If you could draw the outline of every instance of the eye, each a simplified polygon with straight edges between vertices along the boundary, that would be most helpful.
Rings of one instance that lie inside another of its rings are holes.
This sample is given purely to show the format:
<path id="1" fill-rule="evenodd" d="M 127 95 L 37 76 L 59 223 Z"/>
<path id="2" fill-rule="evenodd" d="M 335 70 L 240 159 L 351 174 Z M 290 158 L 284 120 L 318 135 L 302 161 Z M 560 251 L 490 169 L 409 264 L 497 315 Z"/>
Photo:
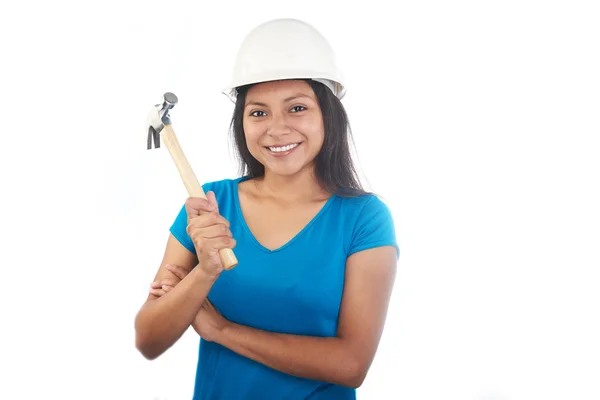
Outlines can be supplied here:
<path id="1" fill-rule="evenodd" d="M 258 117 L 263 116 L 266 114 L 262 111 L 258 110 L 259 111 L 254 111 L 250 113 L 251 116 Z M 258 113 L 262 113 L 264 115 L 255 115 Z"/>
<path id="2" fill-rule="evenodd" d="M 299 112 L 307 109 L 305 108 L 307 107 L 301 106 L 295 106 L 291 109 L 296 111 L 292 111 L 295 112 Z"/>

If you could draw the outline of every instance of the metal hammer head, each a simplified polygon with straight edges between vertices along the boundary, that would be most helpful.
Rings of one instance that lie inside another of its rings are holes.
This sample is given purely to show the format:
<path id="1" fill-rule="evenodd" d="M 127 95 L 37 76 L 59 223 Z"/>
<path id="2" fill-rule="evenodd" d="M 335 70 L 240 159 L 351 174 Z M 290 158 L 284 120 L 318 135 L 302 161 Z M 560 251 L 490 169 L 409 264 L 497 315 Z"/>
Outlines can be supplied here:
<path id="1" fill-rule="evenodd" d="M 152 149 L 152 140 L 156 149 L 160 147 L 160 133 L 165 125 L 171 124 L 169 112 L 178 102 L 177 96 L 169 91 L 162 96 L 161 103 L 155 105 L 151 110 L 148 116 L 147 124 L 148 136 L 147 149 Z"/>

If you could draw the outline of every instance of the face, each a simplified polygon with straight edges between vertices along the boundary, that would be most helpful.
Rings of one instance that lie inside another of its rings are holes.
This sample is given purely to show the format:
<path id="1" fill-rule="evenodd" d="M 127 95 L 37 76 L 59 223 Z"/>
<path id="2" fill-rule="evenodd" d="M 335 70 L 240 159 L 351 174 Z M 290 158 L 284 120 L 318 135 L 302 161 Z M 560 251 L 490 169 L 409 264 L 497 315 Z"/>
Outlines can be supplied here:
<path id="1" fill-rule="evenodd" d="M 253 86 L 247 93 L 244 112 L 243 123 L 248 149 L 252 155 L 265 167 L 265 173 L 290 176 L 313 168 L 313 161 L 319 152 L 324 141 L 324 128 L 322 115 L 317 98 L 309 84 L 303 81 L 288 80 L 284 81 L 268 82 Z"/>

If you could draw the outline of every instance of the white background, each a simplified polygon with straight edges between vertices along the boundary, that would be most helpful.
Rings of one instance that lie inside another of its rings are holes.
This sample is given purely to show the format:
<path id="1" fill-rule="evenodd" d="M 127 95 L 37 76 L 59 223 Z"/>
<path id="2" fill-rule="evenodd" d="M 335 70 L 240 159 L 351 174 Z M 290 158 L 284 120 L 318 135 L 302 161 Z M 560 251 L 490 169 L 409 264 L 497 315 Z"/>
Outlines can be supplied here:
<path id="1" fill-rule="evenodd" d="M 368 178 L 369 188 L 381 194 L 393 210 L 401 252 L 399 271 L 383 339 L 367 380 L 358 391 L 359 399 L 466 400 L 600 399 L 600 197 L 599 193 L 600 15 L 591 1 L 467 1 L 369 2 L 283 1 L 210 2 L 172 1 L 3 2 L 1 40 L 2 177 L 1 254 L 3 263 L 0 397 L 8 399 L 191 399 L 198 339 L 191 330 L 159 360 L 148 362 L 135 350 L 133 321 L 161 260 L 170 226 L 187 194 L 166 149 L 146 151 L 146 115 L 166 90 L 177 94 L 180 102 L 171 114 L 180 142 L 201 182 L 237 176 L 226 133 L 233 106 L 219 90 L 228 83 L 236 48 L 250 28 L 271 18 L 296 17 L 315 25 L 333 44 L 347 80 L 348 92 L 345 102 L 353 129 L 361 174 Z"/>

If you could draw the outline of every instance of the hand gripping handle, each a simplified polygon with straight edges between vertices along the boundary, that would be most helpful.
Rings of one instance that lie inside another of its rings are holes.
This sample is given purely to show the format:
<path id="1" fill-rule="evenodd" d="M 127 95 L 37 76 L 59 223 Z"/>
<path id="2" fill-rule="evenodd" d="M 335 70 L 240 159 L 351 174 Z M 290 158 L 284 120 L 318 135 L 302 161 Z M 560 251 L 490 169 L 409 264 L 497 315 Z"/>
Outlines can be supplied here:
<path id="1" fill-rule="evenodd" d="M 183 152 L 171 124 L 165 124 L 160 134 L 162 140 L 172 157 L 190 197 L 200 197 L 206 199 L 206 195 L 196 177 L 188 161 Z M 219 251 L 220 258 L 225 270 L 229 270 L 235 267 L 239 263 L 232 249 L 224 248 Z"/>

